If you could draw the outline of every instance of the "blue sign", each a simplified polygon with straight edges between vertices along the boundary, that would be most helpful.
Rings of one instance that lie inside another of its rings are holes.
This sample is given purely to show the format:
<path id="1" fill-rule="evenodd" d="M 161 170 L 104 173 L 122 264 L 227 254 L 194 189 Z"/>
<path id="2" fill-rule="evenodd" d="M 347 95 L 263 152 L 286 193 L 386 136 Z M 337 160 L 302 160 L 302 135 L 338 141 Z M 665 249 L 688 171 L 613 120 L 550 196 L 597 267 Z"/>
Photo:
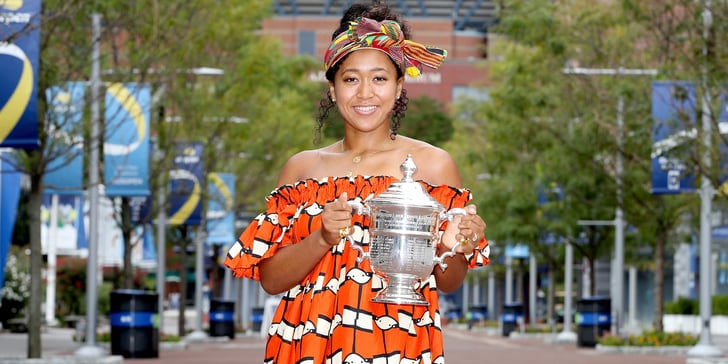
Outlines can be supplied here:
<path id="1" fill-rule="evenodd" d="M 106 196 L 145 196 L 149 194 L 149 172 L 150 140 L 149 136 L 151 107 L 151 93 L 148 85 L 133 83 L 112 83 L 107 86 L 105 108 L 106 129 L 104 149 Z"/>
<path id="2" fill-rule="evenodd" d="M 13 148 L 34 149 L 39 146 L 38 131 L 37 100 L 36 94 L 38 75 L 39 53 L 39 37 L 41 0 L 25 0 L 23 1 L 0 1 L 0 70 L 0 137 L 0 146 Z"/>
<path id="3" fill-rule="evenodd" d="M 522 244 L 517 244 L 515 245 L 507 245 L 505 251 L 505 256 L 515 258 L 529 258 L 529 249 L 528 245 Z"/>
<path id="4" fill-rule="evenodd" d="M 170 173 L 169 193 L 170 199 L 169 223 L 172 225 L 197 225 L 201 224 L 202 216 L 202 206 L 201 202 L 203 170 L 203 147 L 202 143 L 196 142 L 179 142 L 177 146 Z"/>
<path id="5" fill-rule="evenodd" d="M 0 291 L 2 290 L 5 280 L 5 269 L 17 213 L 21 187 L 20 186 L 21 175 L 10 162 L 10 153 L 0 151 Z"/>
<path id="6" fill-rule="evenodd" d="M 49 148 L 49 154 L 53 157 L 46 168 L 46 172 L 44 176 L 44 192 L 53 194 L 66 195 L 80 195 L 83 191 L 83 113 L 85 102 L 85 84 L 81 82 L 68 82 L 61 86 L 55 86 L 46 90 L 46 96 L 48 104 L 47 123 L 55 129 L 52 133 Z"/>
<path id="7" fill-rule="evenodd" d="M 207 218 L 207 243 L 212 244 L 229 244 L 237 239 L 234 233 L 234 208 L 235 178 L 233 174 L 227 173 L 210 173 L 208 176 L 208 204 L 206 216 Z"/>
<path id="8" fill-rule="evenodd" d="M 691 167 L 687 165 L 690 147 L 694 142 L 697 134 L 696 127 L 696 91 L 694 83 L 679 81 L 654 81 L 652 95 L 652 114 L 654 121 L 652 136 L 652 194 L 676 194 L 695 191 L 695 177 Z"/>

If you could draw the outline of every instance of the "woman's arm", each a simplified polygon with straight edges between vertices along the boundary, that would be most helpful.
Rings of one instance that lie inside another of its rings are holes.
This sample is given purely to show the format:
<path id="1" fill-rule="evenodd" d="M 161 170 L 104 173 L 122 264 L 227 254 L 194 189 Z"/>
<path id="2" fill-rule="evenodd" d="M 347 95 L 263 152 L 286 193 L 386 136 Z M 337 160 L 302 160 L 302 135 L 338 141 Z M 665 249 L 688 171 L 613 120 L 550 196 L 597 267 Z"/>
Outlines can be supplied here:
<path id="1" fill-rule="evenodd" d="M 341 241 L 339 233 L 340 229 L 351 226 L 352 210 L 347 201 L 348 197 L 345 191 L 338 199 L 325 205 L 322 213 L 321 228 L 314 231 L 307 237 L 299 242 L 279 249 L 273 256 L 259 262 L 260 276 L 261 285 L 268 294 L 275 294 L 285 292 L 301 282 L 316 266 L 326 252 Z"/>
<path id="2" fill-rule="evenodd" d="M 444 272 L 437 266 L 433 268 L 438 288 L 447 293 L 454 291 L 460 287 L 468 270 L 468 265 L 464 254 L 470 254 L 477 245 L 479 240 L 484 237 L 485 223 L 481 217 L 477 215 L 476 205 L 468 205 L 466 209 L 467 214 L 463 216 L 455 216 L 448 225 L 441 238 L 438 255 L 451 250 L 454 245 L 459 245 L 456 249 L 457 254 L 444 260 L 448 266 Z M 422 179 L 434 185 L 446 185 L 461 188 L 462 184 L 458 169 L 450 154 L 440 148 L 425 148 L 419 159 L 430 161 L 423 168 Z"/>

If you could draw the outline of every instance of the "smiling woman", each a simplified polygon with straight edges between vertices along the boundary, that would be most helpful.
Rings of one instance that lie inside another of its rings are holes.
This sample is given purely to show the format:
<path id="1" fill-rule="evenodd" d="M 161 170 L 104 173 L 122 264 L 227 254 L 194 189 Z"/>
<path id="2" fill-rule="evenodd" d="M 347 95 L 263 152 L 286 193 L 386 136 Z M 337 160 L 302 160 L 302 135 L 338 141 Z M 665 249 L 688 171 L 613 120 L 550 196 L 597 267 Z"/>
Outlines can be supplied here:
<path id="1" fill-rule="evenodd" d="M 448 152 L 423 141 L 396 134 L 407 107 L 404 75 L 418 77 L 425 67 L 438 68 L 447 55 L 447 51 L 410 41 L 407 25 L 384 4 L 356 5 L 346 10 L 323 61 L 329 85 L 327 95 L 321 102 L 320 126 L 331 108 L 336 108 L 343 119 L 344 138 L 318 149 L 299 152 L 287 161 L 278 177 L 278 186 L 267 198 L 267 210 L 259 215 L 230 248 L 225 264 L 238 276 L 259 280 L 269 294 L 284 294 L 268 331 L 265 363 L 401 362 L 444 363 L 438 291 L 451 292 L 460 286 L 468 269 L 489 264 L 484 222 L 470 202 L 470 191 L 463 188 L 457 166 Z M 414 162 L 407 179 L 447 209 L 464 208 L 463 215 L 456 216 L 446 224 L 433 228 L 430 248 L 439 256 L 451 251 L 458 253 L 443 259 L 448 269 L 426 269 L 429 276 L 418 281 L 416 290 L 425 303 L 385 303 L 372 301 L 388 284 L 386 279 L 375 273 L 369 261 L 359 259 L 359 252 L 348 244 L 347 239 L 368 250 L 376 228 L 369 217 L 359 214 L 353 215 L 352 206 L 386 191 L 402 177 L 404 160 Z"/>

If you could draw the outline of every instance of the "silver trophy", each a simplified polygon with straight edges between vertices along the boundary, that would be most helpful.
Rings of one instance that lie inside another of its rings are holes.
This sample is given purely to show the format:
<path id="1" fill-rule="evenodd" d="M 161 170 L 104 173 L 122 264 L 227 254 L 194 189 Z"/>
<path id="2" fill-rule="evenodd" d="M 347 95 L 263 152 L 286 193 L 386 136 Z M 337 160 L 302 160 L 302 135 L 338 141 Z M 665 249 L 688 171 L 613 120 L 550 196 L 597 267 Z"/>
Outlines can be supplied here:
<path id="1" fill-rule="evenodd" d="M 410 154 L 400 167 L 404 176 L 401 181 L 392 183 L 385 191 L 363 203 L 353 201 L 349 202 L 359 215 L 368 215 L 370 222 L 370 243 L 368 253 L 349 236 L 350 245 L 361 253 L 358 262 L 368 258 L 375 273 L 385 279 L 388 285 L 371 300 L 375 302 L 402 304 L 429 305 L 423 296 L 415 290 L 420 281 L 429 277 L 436 263 L 444 271 L 447 267 L 444 258 L 455 255 L 455 247 L 439 256 L 435 255 L 440 239 L 439 230 L 442 224 L 457 215 L 466 215 L 465 209 L 457 208 L 447 211 L 442 205 L 429 195 L 420 183 L 414 181 L 412 177 L 417 168 Z"/>

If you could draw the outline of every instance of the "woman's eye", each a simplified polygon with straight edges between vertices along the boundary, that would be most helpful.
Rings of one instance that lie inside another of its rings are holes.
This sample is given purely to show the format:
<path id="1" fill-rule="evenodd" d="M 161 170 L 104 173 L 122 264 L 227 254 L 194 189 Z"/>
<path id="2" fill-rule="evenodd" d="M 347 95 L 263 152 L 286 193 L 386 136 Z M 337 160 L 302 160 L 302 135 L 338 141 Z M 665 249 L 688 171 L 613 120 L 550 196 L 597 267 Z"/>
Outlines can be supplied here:
<path id="1" fill-rule="evenodd" d="M 354 77 L 345 77 L 344 80 L 344 82 L 351 83 L 351 82 L 355 82 L 357 79 Z"/>

